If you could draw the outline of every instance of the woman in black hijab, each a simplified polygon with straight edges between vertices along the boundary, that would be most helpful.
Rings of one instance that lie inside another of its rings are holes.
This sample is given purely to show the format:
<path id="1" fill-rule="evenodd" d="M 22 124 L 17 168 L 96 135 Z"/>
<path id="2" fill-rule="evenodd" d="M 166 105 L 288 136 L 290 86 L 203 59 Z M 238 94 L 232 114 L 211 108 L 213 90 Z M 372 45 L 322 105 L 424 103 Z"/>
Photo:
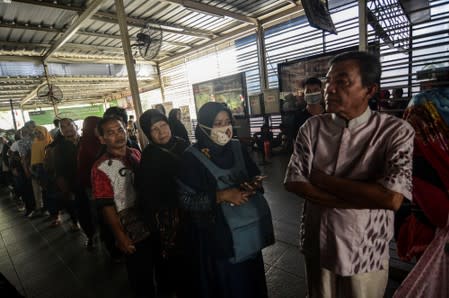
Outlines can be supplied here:
<path id="1" fill-rule="evenodd" d="M 176 108 L 170 111 L 168 121 L 169 119 L 170 128 L 174 136 L 182 138 L 190 144 L 188 133 L 185 127 L 181 121 L 180 122 L 181 114 L 181 110 Z"/>
<path id="2" fill-rule="evenodd" d="M 140 204 L 145 217 L 152 228 L 153 234 L 156 279 L 159 294 L 170 294 L 173 289 L 178 297 L 189 297 L 188 283 L 186 281 L 182 238 L 184 234 L 181 230 L 183 223 L 183 218 L 180 211 L 175 176 L 178 171 L 182 153 L 189 146 L 184 140 L 172 135 L 167 117 L 155 109 L 149 109 L 140 116 L 140 126 L 149 141 L 142 154 L 141 161 L 135 177 L 135 182 Z"/>
<path id="3" fill-rule="evenodd" d="M 237 140 L 232 140 L 232 116 L 230 110 L 220 103 L 210 102 L 201 107 L 198 114 L 198 125 L 195 131 L 195 135 L 198 142 L 185 151 L 179 175 L 179 179 L 186 189 L 190 189 L 189 195 L 184 195 L 182 200 L 190 214 L 196 221 L 191 234 L 191 249 L 190 254 L 197 265 L 195 275 L 197 279 L 194 285 L 199 293 L 196 297 L 249 298 L 260 298 L 267 297 L 267 292 L 262 254 L 260 250 L 246 260 L 237 262 L 231 261 L 234 256 L 233 235 L 220 205 L 237 206 L 247 203 L 254 194 L 253 189 L 261 187 L 261 180 L 252 184 L 250 189 L 241 186 L 246 182 L 258 177 L 260 171 L 250 157 L 246 149 L 242 147 Z M 208 202 L 209 209 L 205 211 L 195 212 L 189 202 L 193 197 L 197 200 Z"/>

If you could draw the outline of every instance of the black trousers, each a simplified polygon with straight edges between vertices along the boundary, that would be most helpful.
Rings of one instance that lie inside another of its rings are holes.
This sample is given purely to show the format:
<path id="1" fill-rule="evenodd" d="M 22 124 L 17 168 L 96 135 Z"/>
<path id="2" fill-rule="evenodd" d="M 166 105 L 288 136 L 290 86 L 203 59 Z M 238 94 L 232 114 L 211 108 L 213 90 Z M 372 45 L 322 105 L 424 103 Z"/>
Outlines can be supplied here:
<path id="1" fill-rule="evenodd" d="M 144 240 L 136 244 L 135 243 L 136 252 L 126 256 L 126 265 L 129 282 L 135 293 L 135 296 L 139 298 L 148 297 L 156 297 L 156 291 L 154 274 L 154 270 L 156 254 L 153 247 L 154 245 L 154 241 L 151 236 Z"/>
<path id="2" fill-rule="evenodd" d="M 90 240 L 95 233 L 96 227 L 92 210 L 91 202 L 87 193 L 85 189 L 82 188 L 76 192 L 75 195 L 78 214 L 77 212 L 79 222 L 83 231 Z"/>

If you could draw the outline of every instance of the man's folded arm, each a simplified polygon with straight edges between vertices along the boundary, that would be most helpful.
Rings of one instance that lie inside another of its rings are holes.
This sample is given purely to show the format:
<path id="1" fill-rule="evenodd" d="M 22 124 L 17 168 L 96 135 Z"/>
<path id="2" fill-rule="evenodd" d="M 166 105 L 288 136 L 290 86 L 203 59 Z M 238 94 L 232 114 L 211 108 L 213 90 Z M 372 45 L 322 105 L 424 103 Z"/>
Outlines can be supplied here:
<path id="1" fill-rule="evenodd" d="M 363 208 L 370 209 L 387 209 L 397 211 L 401 205 L 404 198 L 402 194 L 388 189 L 376 182 L 365 182 L 342 178 L 325 174 L 324 173 L 312 170 L 310 180 L 315 186 L 343 200 L 349 204 L 360 204 Z"/>
<path id="2" fill-rule="evenodd" d="M 286 189 L 290 192 L 294 193 L 307 200 L 313 203 L 321 205 L 330 208 L 355 209 L 361 209 L 366 208 L 357 203 L 351 203 L 343 200 L 336 196 L 317 187 L 310 183 L 306 182 L 289 181 L 284 184 Z"/>

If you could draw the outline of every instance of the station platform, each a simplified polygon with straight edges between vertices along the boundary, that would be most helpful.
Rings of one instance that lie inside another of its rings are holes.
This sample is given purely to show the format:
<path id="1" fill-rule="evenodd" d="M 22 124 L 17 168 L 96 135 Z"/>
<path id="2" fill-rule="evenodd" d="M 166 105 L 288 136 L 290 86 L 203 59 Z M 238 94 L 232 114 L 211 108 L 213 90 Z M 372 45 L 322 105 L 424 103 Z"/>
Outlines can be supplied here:
<path id="1" fill-rule="evenodd" d="M 111 262 L 105 250 L 97 239 L 95 249 L 89 251 L 84 246 L 85 237 L 79 232 L 71 232 L 67 214 L 62 226 L 51 228 L 49 219 L 43 217 L 28 219 L 18 210 L 7 189 L 1 189 L 0 194 L 0 271 L 25 297 L 48 298 L 122 298 L 131 297 L 124 264 Z M 263 251 L 267 284 L 270 298 L 300 298 L 306 296 L 306 289 L 303 257 L 298 249 L 299 223 L 303 200 L 285 191 L 282 184 L 288 159 L 288 155 L 278 155 L 273 157 L 270 163 L 260 165 L 263 174 L 268 176 L 264 186 L 272 212 L 275 231 L 276 243 Z M 412 265 L 398 260 L 395 256 L 394 243 L 391 247 L 392 255 L 389 284 L 385 296 L 390 298 Z M 258 155 L 254 154 L 257 162 L 262 163 Z"/>

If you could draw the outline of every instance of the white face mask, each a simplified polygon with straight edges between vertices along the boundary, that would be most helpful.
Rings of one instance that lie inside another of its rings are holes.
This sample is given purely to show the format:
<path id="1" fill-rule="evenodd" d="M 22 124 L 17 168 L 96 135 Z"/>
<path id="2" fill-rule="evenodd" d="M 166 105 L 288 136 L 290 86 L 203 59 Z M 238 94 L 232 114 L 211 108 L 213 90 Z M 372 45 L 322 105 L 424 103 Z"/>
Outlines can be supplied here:
<path id="1" fill-rule="evenodd" d="M 319 90 L 318 92 L 308 93 L 304 95 L 304 98 L 307 104 L 320 104 L 318 103 L 322 102 L 322 94 Z"/>
<path id="2" fill-rule="evenodd" d="M 232 125 L 230 125 L 222 127 L 216 127 L 212 128 L 199 124 L 201 128 L 205 128 L 211 131 L 210 138 L 212 141 L 218 145 L 223 146 L 225 145 L 231 140 L 232 136 Z M 227 133 L 229 130 L 230 134 L 228 135 Z"/>

